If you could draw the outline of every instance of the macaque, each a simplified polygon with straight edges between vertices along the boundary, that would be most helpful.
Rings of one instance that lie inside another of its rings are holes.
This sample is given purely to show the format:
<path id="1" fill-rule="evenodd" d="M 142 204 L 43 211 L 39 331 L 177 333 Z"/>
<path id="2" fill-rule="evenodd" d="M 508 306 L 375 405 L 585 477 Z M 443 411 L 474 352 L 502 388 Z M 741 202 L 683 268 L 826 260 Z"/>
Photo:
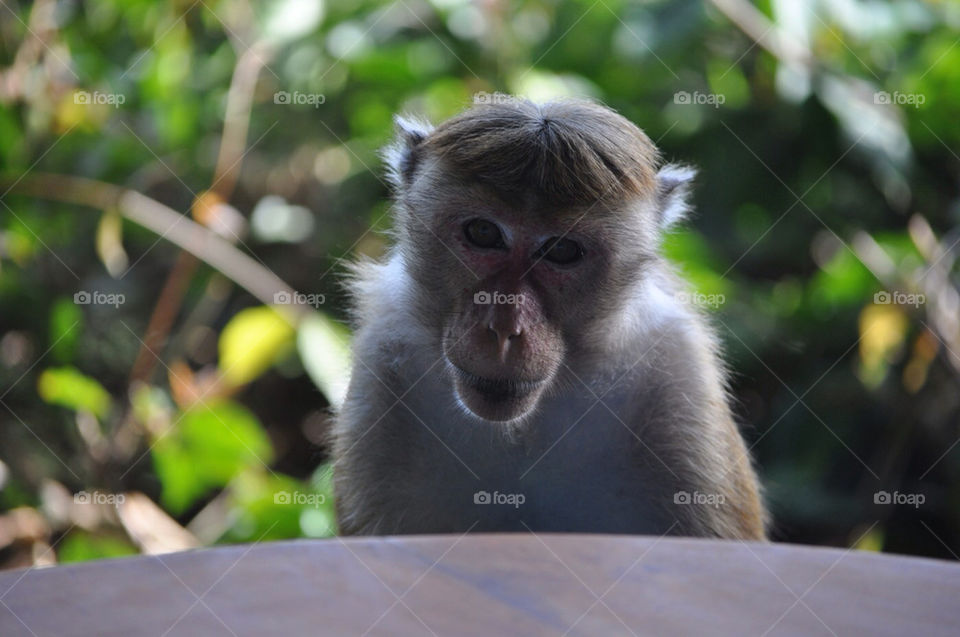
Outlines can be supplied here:
<path id="1" fill-rule="evenodd" d="M 686 214 L 693 169 L 662 163 L 657 148 L 641 130 L 614 111 L 588 100 L 565 100 L 540 104 L 499 95 L 434 127 L 415 120 L 397 117 L 397 139 L 384 153 L 395 198 L 394 244 L 383 261 L 356 263 L 348 283 L 354 299 L 355 357 L 348 393 L 334 427 L 334 482 L 340 530 L 345 534 L 384 534 L 530 531 L 662 534 L 764 540 L 766 516 L 749 454 L 731 413 L 717 341 L 700 310 L 684 300 L 686 287 L 659 251 L 663 234 Z"/>

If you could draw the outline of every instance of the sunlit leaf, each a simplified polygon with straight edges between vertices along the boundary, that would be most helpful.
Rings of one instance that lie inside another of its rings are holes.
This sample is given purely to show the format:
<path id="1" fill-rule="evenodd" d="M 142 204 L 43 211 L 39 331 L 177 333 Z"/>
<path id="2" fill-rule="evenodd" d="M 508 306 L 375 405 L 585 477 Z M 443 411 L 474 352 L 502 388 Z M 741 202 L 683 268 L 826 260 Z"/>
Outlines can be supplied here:
<path id="1" fill-rule="evenodd" d="M 837 306 L 862 304 L 864 300 L 872 297 L 876 282 L 874 277 L 848 249 L 844 247 L 839 249 L 822 270 L 816 273 L 809 287 L 810 300 L 818 307 L 828 309 Z"/>
<path id="2" fill-rule="evenodd" d="M 163 486 L 162 501 L 175 512 L 181 511 L 213 487 L 222 487 L 242 471 L 250 469 L 260 470 L 272 461 L 272 450 L 268 437 L 256 417 L 244 407 L 229 401 L 220 401 L 206 405 L 198 405 L 183 413 L 172 432 L 157 439 L 152 449 L 156 470 Z"/>
<path id="3" fill-rule="evenodd" d="M 305 369 L 313 382 L 323 392 L 330 404 L 337 408 L 341 405 L 346 394 L 350 371 L 350 362 L 349 333 L 345 327 L 318 313 L 313 313 L 303 321 L 299 328 L 297 338 L 297 348 Z"/>
<path id="4" fill-rule="evenodd" d="M 884 544 L 884 531 L 880 526 L 876 526 L 866 533 L 862 535 L 852 548 L 858 550 L 864 551 L 881 552 Z"/>
<path id="5" fill-rule="evenodd" d="M 154 469 L 162 487 L 161 500 L 164 506 L 174 513 L 180 513 L 207 491 L 208 485 L 202 482 L 196 473 L 195 458 L 173 437 L 159 438 L 151 449 Z"/>
<path id="6" fill-rule="evenodd" d="M 139 554 L 138 549 L 128 541 L 121 537 L 110 535 L 97 535 L 84 531 L 75 529 L 57 545 L 57 556 L 59 561 L 64 563 L 84 561 Z"/>
<path id="7" fill-rule="evenodd" d="M 178 426 L 178 434 L 185 448 L 198 460 L 202 460 L 202 467 L 198 468 L 198 473 L 213 482 L 223 484 L 243 468 L 250 466 L 264 466 L 272 460 L 272 450 L 268 437 L 257 419 L 250 411 L 236 403 L 226 401 L 215 404 L 195 406 L 186 412 Z"/>
<path id="8" fill-rule="evenodd" d="M 119 212 L 114 209 L 103 214 L 98 225 L 96 239 L 96 247 L 98 256 L 111 276 L 118 277 L 126 268 L 128 264 L 128 258 L 122 243 L 122 218 Z"/>
<path id="9" fill-rule="evenodd" d="M 895 305 L 887 304 L 871 304 L 864 307 L 861 312 L 859 322 L 860 338 L 859 349 L 861 361 L 861 378 L 867 386 L 875 387 L 883 380 L 892 355 L 900 349 L 905 339 L 909 322 L 903 311 Z"/>
<path id="10" fill-rule="evenodd" d="M 49 403 L 66 407 L 76 410 L 85 410 L 102 419 L 108 414 L 111 406 L 111 398 L 108 392 L 94 379 L 84 375 L 72 367 L 67 366 L 56 368 L 50 368 L 43 371 L 38 380 L 38 391 L 42 399 Z"/>
<path id="11" fill-rule="evenodd" d="M 273 364 L 288 353 L 293 343 L 295 331 L 286 320 L 273 308 L 266 306 L 260 306 L 243 310 L 234 316 L 223 329 L 219 341 L 219 367 L 226 381 L 236 385 L 241 385 L 251 381 L 263 373 Z"/>

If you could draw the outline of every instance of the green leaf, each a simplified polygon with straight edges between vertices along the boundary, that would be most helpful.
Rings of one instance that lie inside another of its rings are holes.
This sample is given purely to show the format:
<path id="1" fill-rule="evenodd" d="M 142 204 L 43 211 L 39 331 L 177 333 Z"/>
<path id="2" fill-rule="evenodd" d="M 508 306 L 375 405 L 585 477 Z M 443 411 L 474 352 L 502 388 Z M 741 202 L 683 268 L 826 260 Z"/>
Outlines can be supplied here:
<path id="1" fill-rule="evenodd" d="M 223 402 L 212 406 L 198 405 L 185 412 L 179 425 L 180 435 L 186 449 L 198 460 L 202 460 L 202 466 L 198 468 L 199 474 L 214 484 L 224 484 L 245 467 L 267 465 L 272 459 L 272 449 L 268 438 L 256 417 L 248 410 L 236 403 Z"/>
<path id="2" fill-rule="evenodd" d="M 284 318 L 273 308 L 266 306 L 260 306 L 243 310 L 233 317 L 224 328 L 219 339 L 219 367 L 225 379 L 235 385 L 241 385 L 252 381 L 285 355 L 293 344 L 294 330 Z"/>
<path id="3" fill-rule="evenodd" d="M 848 249 L 842 247 L 833 257 L 812 279 L 808 288 L 809 298 L 815 307 L 859 306 L 870 299 L 877 284 L 874 277 Z"/>
<path id="4" fill-rule="evenodd" d="M 9 169 L 15 167 L 18 160 L 22 160 L 23 154 L 23 133 L 19 125 L 18 119 L 12 103 L 0 105 L 0 155 L 1 163 Z"/>
<path id="5" fill-rule="evenodd" d="M 202 482 L 196 472 L 196 466 L 190 453 L 181 446 L 178 441 L 169 436 L 158 440 L 151 450 L 155 471 L 162 487 L 161 500 L 165 507 L 175 514 L 183 511 L 208 490 L 208 485 Z"/>
<path id="6" fill-rule="evenodd" d="M 320 313 L 314 313 L 305 318 L 299 328 L 297 336 L 297 348 L 307 374 L 318 388 L 323 392 L 330 404 L 337 408 L 341 406 L 345 396 L 349 379 L 351 361 L 349 341 L 349 330 Z"/>
<path id="7" fill-rule="evenodd" d="M 722 106 L 728 108 L 740 108 L 748 102 L 750 95 L 749 84 L 742 72 L 736 65 L 731 65 L 724 61 L 717 60 L 709 65 L 708 79 L 711 90 L 716 96 L 722 96 Z"/>
<path id="8" fill-rule="evenodd" d="M 38 250 L 39 244 L 37 237 L 31 233 L 30 229 L 24 225 L 20 218 L 14 218 L 8 225 L 4 234 L 4 256 L 21 265 L 25 264 Z M 22 205 L 17 207 L 21 214 L 27 214 Z"/>
<path id="9" fill-rule="evenodd" d="M 724 298 L 733 294 L 733 283 L 728 279 L 721 276 L 718 272 L 723 270 L 718 266 L 715 256 L 709 245 L 701 234 L 692 230 L 687 230 L 671 233 L 665 237 L 663 245 L 664 253 L 691 285 L 695 292 L 706 295 L 722 295 Z"/>
<path id="10" fill-rule="evenodd" d="M 70 533 L 60 544 L 57 548 L 58 560 L 63 563 L 85 561 L 139 554 L 137 548 L 124 539 L 107 535 L 97 535 L 84 531 L 77 530 Z"/>
<path id="11" fill-rule="evenodd" d="M 84 410 L 92 413 L 101 419 L 105 418 L 111 407 L 111 398 L 109 394 L 96 380 L 82 374 L 75 367 L 65 366 L 63 367 L 46 369 L 40 376 L 38 380 L 38 391 L 43 401 L 77 410 Z"/>
<path id="12" fill-rule="evenodd" d="M 195 406 L 183 413 L 171 434 L 158 439 L 152 450 L 156 470 L 163 488 L 162 501 L 175 513 L 181 512 L 212 488 L 223 487 L 233 478 L 246 470 L 260 470 L 272 461 L 273 454 L 269 439 L 256 417 L 248 410 L 238 404 L 228 401 L 219 401 L 211 404 Z"/>
<path id="13" fill-rule="evenodd" d="M 279 539 L 305 536 L 316 537 L 331 535 L 334 528 L 333 508 L 328 494 L 319 492 L 286 475 L 259 473 L 251 473 L 240 474 L 231 484 L 231 518 L 235 522 L 220 540 L 232 542 L 255 541 L 261 539 Z M 307 533 L 302 523 L 304 515 L 315 518 L 319 516 L 329 520 L 330 524 L 324 528 L 319 525 L 313 526 L 314 533 Z"/>
<path id="14" fill-rule="evenodd" d="M 53 343 L 51 353 L 59 362 L 70 362 L 73 358 L 77 343 L 83 331 L 83 314 L 80 308 L 71 299 L 61 298 L 56 301 L 50 312 L 50 341 Z"/>

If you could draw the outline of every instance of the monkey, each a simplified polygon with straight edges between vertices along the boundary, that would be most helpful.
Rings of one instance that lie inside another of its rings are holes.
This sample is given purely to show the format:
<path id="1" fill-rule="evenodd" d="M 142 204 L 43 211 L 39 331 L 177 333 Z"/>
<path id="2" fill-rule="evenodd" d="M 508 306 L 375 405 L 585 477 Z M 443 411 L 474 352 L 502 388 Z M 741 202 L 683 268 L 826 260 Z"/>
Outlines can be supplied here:
<path id="1" fill-rule="evenodd" d="M 361 259 L 352 265 L 345 284 L 352 297 L 353 361 L 347 393 L 333 425 L 334 490 L 339 530 L 343 535 L 493 532 L 584 532 L 698 536 L 765 541 L 768 518 L 751 458 L 731 411 L 727 377 L 717 338 L 701 310 L 682 299 L 687 284 L 661 253 L 662 237 L 689 212 L 693 168 L 662 162 L 660 151 L 643 131 L 621 115 L 594 100 L 568 99 L 539 103 L 513 96 L 472 106 L 435 127 L 414 117 L 395 117 L 396 139 L 383 151 L 395 217 L 390 246 L 382 260 Z"/>

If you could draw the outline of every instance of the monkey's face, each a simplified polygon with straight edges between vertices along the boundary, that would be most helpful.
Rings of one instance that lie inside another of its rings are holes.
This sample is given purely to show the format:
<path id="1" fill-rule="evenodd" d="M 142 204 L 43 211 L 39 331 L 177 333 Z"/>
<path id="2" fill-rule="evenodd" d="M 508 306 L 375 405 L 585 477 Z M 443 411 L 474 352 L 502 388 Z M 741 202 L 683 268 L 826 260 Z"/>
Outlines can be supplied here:
<path id="1" fill-rule="evenodd" d="M 647 299 L 642 293 L 648 263 L 655 259 L 661 231 L 683 215 L 691 170 L 668 166 L 658 171 L 658 151 L 646 135 L 625 118 L 595 103 L 575 100 L 537 104 L 521 99 L 476 106 L 436 127 L 398 116 L 397 140 L 384 151 L 399 206 L 399 246 L 403 270 L 415 282 L 408 297 L 418 314 L 417 323 L 428 328 L 440 344 L 450 383 L 459 402 L 477 417 L 492 421 L 512 421 L 530 414 L 551 388 L 580 377 L 610 353 L 636 323 Z"/>
<path id="2" fill-rule="evenodd" d="M 606 315 L 619 294 L 616 272 L 620 258 L 601 237 L 610 236 L 612 220 L 595 211 L 557 209 L 537 199 L 504 200 L 483 187 L 438 182 L 431 184 L 428 195 L 409 199 L 408 213 L 419 218 L 405 224 L 406 245 L 417 244 L 406 254 L 423 295 L 442 343 L 443 355 L 454 393 L 461 405 L 481 419 L 504 422 L 529 415 L 582 348 L 584 338 L 595 328 L 592 318 Z"/>

